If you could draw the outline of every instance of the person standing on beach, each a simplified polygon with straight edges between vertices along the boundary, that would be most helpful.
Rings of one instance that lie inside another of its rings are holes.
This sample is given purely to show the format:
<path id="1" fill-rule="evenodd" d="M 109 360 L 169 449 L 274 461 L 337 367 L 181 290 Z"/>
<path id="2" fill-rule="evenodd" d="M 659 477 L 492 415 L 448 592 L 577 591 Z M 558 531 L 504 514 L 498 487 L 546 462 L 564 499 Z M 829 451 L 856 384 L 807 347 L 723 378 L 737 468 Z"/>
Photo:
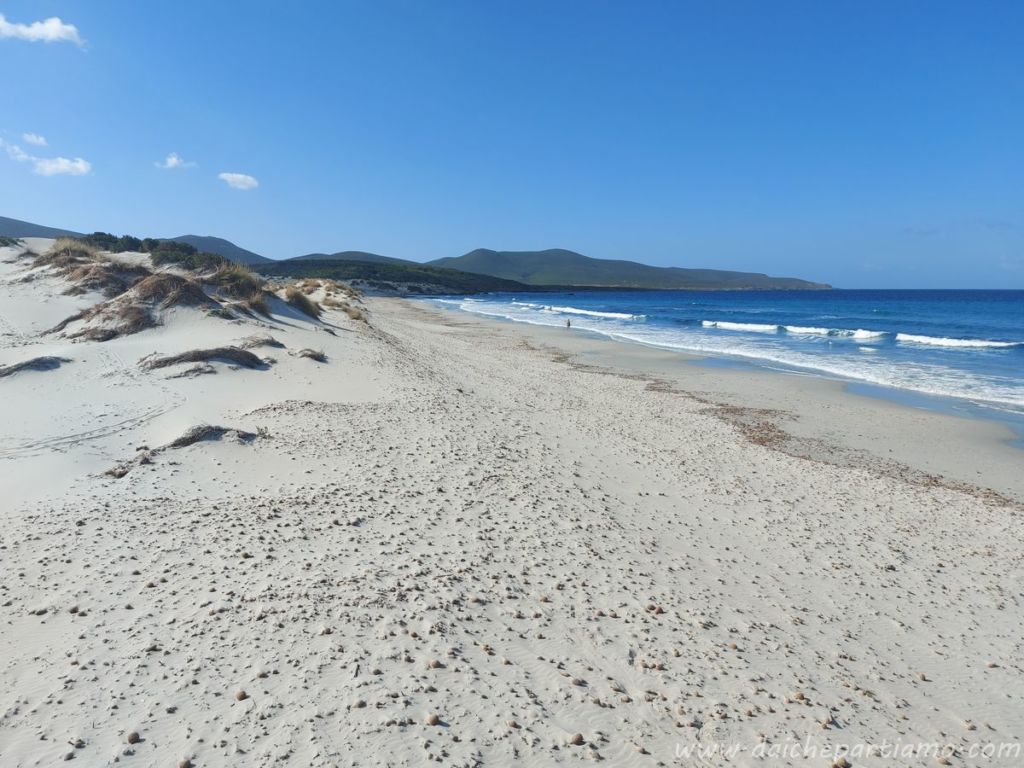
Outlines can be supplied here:
<path id="1" fill-rule="evenodd" d="M 566 321 L 566 326 L 567 328 L 571 328 L 571 319 L 567 318 Z"/>

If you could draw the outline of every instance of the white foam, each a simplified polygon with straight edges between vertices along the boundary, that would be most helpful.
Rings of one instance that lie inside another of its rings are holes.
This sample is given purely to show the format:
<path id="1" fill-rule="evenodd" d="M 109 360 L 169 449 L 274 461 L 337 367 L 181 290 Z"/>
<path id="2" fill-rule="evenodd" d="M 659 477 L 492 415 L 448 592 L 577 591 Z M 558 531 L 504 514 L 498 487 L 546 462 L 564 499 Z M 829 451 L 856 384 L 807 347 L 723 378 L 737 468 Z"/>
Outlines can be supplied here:
<path id="1" fill-rule="evenodd" d="M 723 330 L 727 330 L 747 332 L 774 333 L 778 332 L 780 326 L 776 325 L 745 323 L 737 323 L 733 322 L 704 320 L 701 325 L 706 328 L 715 328 Z"/>
<path id="2" fill-rule="evenodd" d="M 972 339 L 947 338 L 899 333 L 896 336 L 896 341 L 901 342 L 946 347 L 973 348 L 1008 348 L 1022 345 L 1018 342 L 1008 342 Z"/>
<path id="3" fill-rule="evenodd" d="M 876 339 L 886 336 L 886 332 L 861 329 L 850 332 L 846 331 L 842 332 L 842 335 L 850 335 L 852 338 L 861 340 Z"/>
<path id="4" fill-rule="evenodd" d="M 643 319 L 645 315 L 636 315 L 625 313 L 596 311 L 592 310 L 587 310 L 573 307 L 553 306 L 547 306 L 543 308 L 547 311 L 567 314 L 614 319 L 632 320 L 637 319 Z M 522 306 L 537 306 L 526 304 Z"/>
<path id="5" fill-rule="evenodd" d="M 830 329 L 826 328 L 794 326 L 784 326 L 787 332 L 800 335 L 830 335 Z"/>

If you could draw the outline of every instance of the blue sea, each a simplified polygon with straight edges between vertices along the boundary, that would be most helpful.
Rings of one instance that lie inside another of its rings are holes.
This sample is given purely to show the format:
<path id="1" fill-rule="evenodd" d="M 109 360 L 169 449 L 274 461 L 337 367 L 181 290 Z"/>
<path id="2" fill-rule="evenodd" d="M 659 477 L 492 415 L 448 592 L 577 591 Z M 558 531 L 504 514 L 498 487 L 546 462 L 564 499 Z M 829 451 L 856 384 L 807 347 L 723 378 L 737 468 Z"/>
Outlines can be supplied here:
<path id="1" fill-rule="evenodd" d="M 1003 415 L 1019 425 L 1024 417 L 1024 290 L 831 290 L 827 291 L 745 291 L 741 292 L 635 291 L 498 294 L 431 299 L 440 306 L 523 323 L 564 327 L 569 319 L 574 329 L 658 348 L 703 354 L 775 368 L 811 373 L 865 385 L 868 389 L 950 399 Z"/>

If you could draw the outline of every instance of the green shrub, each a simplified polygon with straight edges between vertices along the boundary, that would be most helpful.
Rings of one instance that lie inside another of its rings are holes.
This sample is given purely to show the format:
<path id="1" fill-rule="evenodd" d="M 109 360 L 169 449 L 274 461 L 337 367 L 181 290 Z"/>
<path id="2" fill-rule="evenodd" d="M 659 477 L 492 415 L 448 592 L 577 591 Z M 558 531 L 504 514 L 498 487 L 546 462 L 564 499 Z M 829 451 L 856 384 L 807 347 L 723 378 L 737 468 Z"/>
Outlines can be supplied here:
<path id="1" fill-rule="evenodd" d="M 78 240 L 101 250 L 116 253 L 131 251 L 138 252 L 143 250 L 143 241 L 138 238 L 128 235 L 117 237 L 109 233 L 95 232 L 93 234 L 82 236 Z"/>

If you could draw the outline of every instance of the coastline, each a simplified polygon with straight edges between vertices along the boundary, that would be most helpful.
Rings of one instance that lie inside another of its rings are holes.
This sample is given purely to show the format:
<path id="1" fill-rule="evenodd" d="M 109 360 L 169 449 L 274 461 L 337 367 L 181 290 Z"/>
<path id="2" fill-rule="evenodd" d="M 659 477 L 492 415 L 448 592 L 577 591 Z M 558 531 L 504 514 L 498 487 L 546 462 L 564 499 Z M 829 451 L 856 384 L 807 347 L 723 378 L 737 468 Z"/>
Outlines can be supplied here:
<path id="1" fill-rule="evenodd" d="M 0 720 L 0 763 L 20 768 L 74 757 L 87 764 L 227 766 L 448 765 L 720 765 L 715 748 L 741 749 L 737 764 L 796 745 L 771 765 L 833 764 L 838 747 L 881 751 L 894 742 L 949 748 L 954 760 L 992 744 L 1020 748 L 1024 677 L 1013 640 L 1019 628 L 1020 504 L 996 463 L 977 485 L 924 472 L 960 455 L 977 462 L 1001 445 L 996 427 L 851 395 L 834 382 L 705 366 L 657 350 L 445 312 L 412 300 L 362 299 L 365 322 L 331 308 L 318 321 L 292 312 L 228 321 L 188 308 L 167 310 L 159 327 L 97 344 L 40 333 L 88 298 L 65 295 L 66 283 L 45 274 L 26 282 L 14 262 L 0 265 L 3 317 L 0 365 L 47 353 L 70 359 L 66 365 L 1 380 L 0 416 L 9 429 L 0 460 L 12 487 L 4 496 L 2 561 L 12 575 L 1 587 L 0 668 L 7 684 Z M 218 363 L 212 372 L 189 377 L 139 367 L 145 356 L 238 343 L 256 333 L 271 334 L 281 346 L 262 349 L 276 361 L 256 370 Z M 174 439 L 203 422 L 249 433 L 172 448 Z M 853 765 L 883 765 L 882 752 L 851 752 Z M 123 476 L 107 472 L 148 448 Z M 297 354 L 304 349 L 322 350 L 323 363 Z"/>
<path id="2" fill-rule="evenodd" d="M 796 439 L 779 446 L 795 454 L 850 466 L 866 466 L 892 474 L 920 475 L 921 481 L 935 482 L 935 476 L 993 491 L 1019 501 L 1024 500 L 1024 479 L 1019 471 L 1022 452 L 1015 444 L 1022 436 L 994 417 L 988 419 L 906 404 L 897 398 L 855 391 L 863 385 L 814 374 L 773 370 L 752 364 L 732 365 L 705 364 L 722 359 L 617 340 L 592 332 L 522 323 L 429 305 L 430 309 L 459 322 L 476 321 L 485 329 L 502 329 L 569 356 L 580 364 L 671 383 L 680 390 L 730 407 L 771 410 L 774 426 Z M 419 306 L 425 301 L 410 300 Z"/>

